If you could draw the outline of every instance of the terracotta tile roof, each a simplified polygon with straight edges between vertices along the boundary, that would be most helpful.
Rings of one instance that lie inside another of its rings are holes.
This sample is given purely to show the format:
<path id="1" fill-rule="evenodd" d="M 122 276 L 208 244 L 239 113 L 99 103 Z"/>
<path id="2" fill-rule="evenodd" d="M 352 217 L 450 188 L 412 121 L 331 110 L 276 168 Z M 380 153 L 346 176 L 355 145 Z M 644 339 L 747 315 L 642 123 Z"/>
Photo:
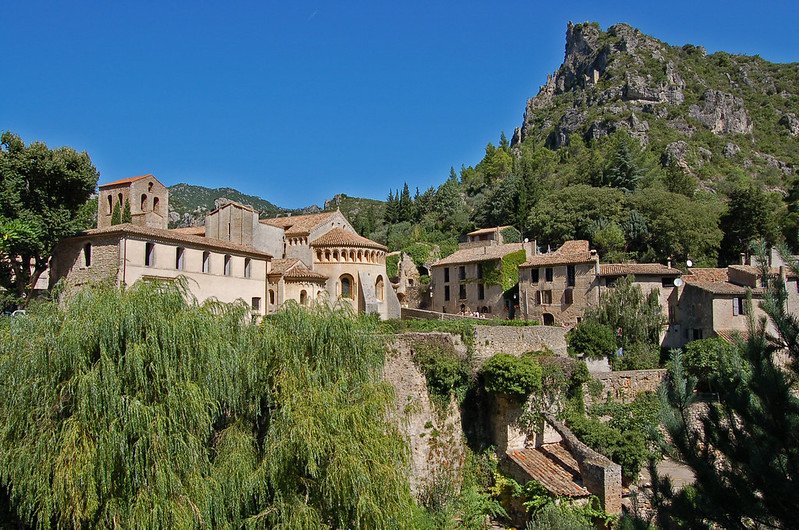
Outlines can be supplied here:
<path id="1" fill-rule="evenodd" d="M 210 249 L 227 251 L 263 259 L 271 259 L 271 255 L 257 250 L 252 247 L 230 242 L 179 232 L 175 230 L 165 230 L 139 226 L 128 223 L 124 223 L 100 229 L 93 229 L 77 234 L 74 238 L 89 238 L 106 235 L 129 235 L 171 243 L 182 243 Z"/>
<path id="2" fill-rule="evenodd" d="M 488 233 L 492 233 L 503 230 L 510 227 L 510 225 L 488 228 L 479 229 L 468 233 L 469 236 L 484 234 Z"/>
<path id="3" fill-rule="evenodd" d="M 585 240 L 571 240 L 566 242 L 559 248 L 553 252 L 531 256 L 521 267 L 527 267 L 547 265 L 562 265 L 569 264 L 588 263 L 596 261 L 596 254 L 591 252 L 589 248 L 589 242 Z"/>
<path id="4" fill-rule="evenodd" d="M 729 280 L 727 268 L 694 268 L 689 269 L 688 273 L 682 277 L 686 283 L 707 282 L 726 282 Z"/>
<path id="5" fill-rule="evenodd" d="M 511 253 L 523 250 L 523 244 L 519 243 L 510 243 L 512 244 L 479 246 L 475 247 L 460 249 L 451 255 L 439 260 L 432 265 L 432 267 L 455 264 L 470 263 L 500 259 Z"/>
<path id="6" fill-rule="evenodd" d="M 198 226 L 194 227 L 188 227 L 171 229 L 172 232 L 175 232 L 185 234 L 201 236 L 205 236 L 206 229 L 205 226 Z"/>
<path id="7" fill-rule="evenodd" d="M 366 238 L 348 230 L 338 227 L 337 226 L 309 243 L 312 247 L 338 246 L 359 247 L 387 250 L 387 247 Z"/>
<path id="8" fill-rule="evenodd" d="M 729 265 L 728 269 L 736 270 L 750 274 L 758 275 L 760 274 L 760 270 L 758 267 L 750 265 Z M 774 268 L 770 268 L 770 272 L 774 272 Z"/>
<path id="9" fill-rule="evenodd" d="M 748 340 L 749 334 L 748 330 L 739 330 L 726 329 L 722 330 L 714 330 L 717 335 L 721 338 L 727 342 L 732 344 L 736 344 L 737 340 L 740 339 L 744 341 Z"/>
<path id="10" fill-rule="evenodd" d="M 681 275 L 681 271 L 676 268 L 671 268 L 665 265 L 658 263 L 626 263 L 622 264 L 600 264 L 600 276 L 619 276 L 632 274 L 633 275 L 643 275 L 670 276 L 676 277 Z"/>
<path id="11" fill-rule="evenodd" d="M 555 444 L 546 444 L 534 449 L 526 449 L 509 452 L 508 456 L 515 462 L 533 479 L 537 480 L 549 491 L 557 496 L 579 497 L 590 496 L 589 491 L 582 486 L 582 481 L 577 462 L 571 455 L 559 442 Z"/>
<path id="12" fill-rule="evenodd" d="M 301 260 L 297 258 L 285 258 L 281 259 L 276 259 L 271 261 L 271 268 L 268 277 L 282 277 L 287 280 L 317 280 L 323 282 L 327 280 L 326 276 L 307 268 Z"/>
<path id="13" fill-rule="evenodd" d="M 292 216 L 279 217 L 260 220 L 261 223 L 282 228 L 286 231 L 286 235 L 300 235 L 309 234 L 312 229 L 324 222 L 338 212 L 322 212 L 322 213 Z"/>
<path id="14" fill-rule="evenodd" d="M 231 200 L 220 206 L 211 212 L 212 214 L 221 210 L 229 206 L 234 205 L 239 207 L 245 210 L 248 210 L 252 212 L 257 213 L 257 211 L 251 206 L 247 205 Z"/>
<path id="15" fill-rule="evenodd" d="M 701 282 L 693 281 L 688 284 L 703 291 L 719 295 L 745 295 L 749 289 L 746 287 L 727 282 Z M 751 290 L 754 296 L 760 296 L 763 292 L 763 288 L 755 288 Z"/>
<path id="16" fill-rule="evenodd" d="M 148 178 L 154 178 L 152 174 L 148 174 L 146 175 L 138 176 L 119 180 L 99 186 L 101 188 L 118 185 L 131 183 L 143 179 Z"/>

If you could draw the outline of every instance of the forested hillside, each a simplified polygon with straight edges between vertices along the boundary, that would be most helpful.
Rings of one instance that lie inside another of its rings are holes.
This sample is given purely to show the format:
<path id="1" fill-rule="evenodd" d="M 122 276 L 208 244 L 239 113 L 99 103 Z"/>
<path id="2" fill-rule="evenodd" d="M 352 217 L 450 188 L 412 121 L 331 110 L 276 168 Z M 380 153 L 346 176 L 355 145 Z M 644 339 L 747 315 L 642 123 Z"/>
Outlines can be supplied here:
<path id="1" fill-rule="evenodd" d="M 442 185 L 421 191 L 390 182 L 386 203 L 340 195 L 325 203 L 327 209 L 341 208 L 359 232 L 396 250 L 425 243 L 440 256 L 454 250 L 458 235 L 478 227 L 513 225 L 545 250 L 573 238 L 589 239 L 604 260 L 664 261 L 672 257 L 679 266 L 689 258 L 702 267 L 736 262 L 751 239 L 760 238 L 771 244 L 783 239 L 799 251 L 799 187 L 796 182 L 799 159 L 799 63 L 773 64 L 760 58 L 719 52 L 709 55 L 698 45 L 671 46 L 621 23 L 602 31 L 596 22 L 567 26 L 564 63 L 526 104 L 523 122 L 508 139 L 503 131 L 497 145 L 487 144 L 484 157 L 477 165 L 453 169 Z M 247 201 L 268 216 L 282 211 L 273 205 L 259 206 L 249 197 Z M 542 73 L 520 71 L 521 76 L 539 77 Z M 171 197 L 188 204 L 175 189 Z"/>

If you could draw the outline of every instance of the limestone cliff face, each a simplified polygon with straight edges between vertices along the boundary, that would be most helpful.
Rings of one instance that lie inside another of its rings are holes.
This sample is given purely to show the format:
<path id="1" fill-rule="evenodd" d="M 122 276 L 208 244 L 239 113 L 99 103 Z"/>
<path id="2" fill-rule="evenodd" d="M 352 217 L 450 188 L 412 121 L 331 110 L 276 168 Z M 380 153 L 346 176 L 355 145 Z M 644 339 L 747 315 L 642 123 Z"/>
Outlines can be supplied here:
<path id="1" fill-rule="evenodd" d="M 597 23 L 568 24 L 564 60 L 560 68 L 548 77 L 536 96 L 528 100 L 522 125 L 513 134 L 512 145 L 518 150 L 520 144 L 542 144 L 554 150 L 569 144 L 573 134 L 587 141 L 600 139 L 624 128 L 644 146 L 652 142 L 662 145 L 664 161 L 676 158 L 690 172 L 699 168 L 707 156 L 699 151 L 700 147 L 720 159 L 741 158 L 741 165 L 754 170 L 767 168 L 762 153 L 777 158 L 767 164 L 794 172 L 798 162 L 786 156 L 784 146 L 740 149 L 746 145 L 755 146 L 765 137 L 794 139 L 799 133 L 797 114 L 799 64 L 775 65 L 757 57 L 731 55 L 723 52 L 708 55 L 700 45 L 673 46 L 646 35 L 626 24 L 615 24 L 603 32 Z M 717 137 L 728 137 L 728 143 L 717 142 L 717 153 L 705 138 L 701 143 L 695 140 L 698 131 L 708 131 Z"/>

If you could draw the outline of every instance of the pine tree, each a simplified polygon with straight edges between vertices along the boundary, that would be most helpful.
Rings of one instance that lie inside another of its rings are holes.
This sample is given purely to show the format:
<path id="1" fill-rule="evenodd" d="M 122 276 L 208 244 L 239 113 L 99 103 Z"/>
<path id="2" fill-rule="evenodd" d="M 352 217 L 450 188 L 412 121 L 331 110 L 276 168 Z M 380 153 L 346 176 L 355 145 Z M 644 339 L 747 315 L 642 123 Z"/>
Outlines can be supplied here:
<path id="1" fill-rule="evenodd" d="M 399 206 L 398 197 L 395 197 L 393 190 L 390 190 L 389 194 L 386 201 L 384 212 L 384 221 L 389 224 L 393 224 L 398 221 L 399 211 Z"/>
<path id="2" fill-rule="evenodd" d="M 111 220 L 111 224 L 112 226 L 117 225 L 121 223 L 121 215 L 119 203 L 115 203 L 112 210 Z"/>
<path id="3" fill-rule="evenodd" d="M 125 200 L 123 210 L 121 216 L 121 223 L 132 223 L 132 218 L 130 204 L 128 200 Z"/>
<path id="4" fill-rule="evenodd" d="M 404 184 L 403 190 L 399 198 L 398 205 L 398 221 L 401 222 L 405 221 L 412 222 L 413 220 L 413 204 L 410 195 L 408 186 L 406 181 Z"/>
<path id="5" fill-rule="evenodd" d="M 662 477 L 653 482 L 660 526 L 667 528 L 709 528 L 715 525 L 730 529 L 769 528 L 799 528 L 799 399 L 793 391 L 799 379 L 799 320 L 787 311 L 788 294 L 781 278 L 772 278 L 766 269 L 763 276 L 767 286 L 761 306 L 769 321 L 756 322 L 752 317 L 747 340 L 738 340 L 736 348 L 739 355 L 731 362 L 720 359 L 720 371 L 713 380 L 713 388 L 718 390 L 718 401 L 709 404 L 707 412 L 700 416 L 701 429 L 692 428 L 688 417 L 696 395 L 692 392 L 696 382 L 683 374 L 680 354 L 675 355 L 672 382 L 663 396 L 667 405 L 664 421 L 672 442 L 666 449 L 693 469 L 697 478 L 694 484 L 675 494 L 668 479 Z M 791 361 L 784 367 L 776 363 L 775 355 L 783 350 Z M 796 263 L 790 263 L 793 274 L 799 273 Z M 776 334 L 767 332 L 767 322 Z"/>

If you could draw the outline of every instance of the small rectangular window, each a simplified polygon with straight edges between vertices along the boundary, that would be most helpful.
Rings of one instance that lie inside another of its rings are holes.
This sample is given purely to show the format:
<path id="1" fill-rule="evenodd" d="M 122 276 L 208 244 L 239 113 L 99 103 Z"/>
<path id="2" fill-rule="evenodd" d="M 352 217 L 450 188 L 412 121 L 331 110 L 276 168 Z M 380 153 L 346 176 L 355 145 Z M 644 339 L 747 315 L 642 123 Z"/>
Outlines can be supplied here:
<path id="1" fill-rule="evenodd" d="M 260 311 L 261 305 L 261 298 L 259 297 L 253 297 L 251 300 L 251 306 L 253 311 Z"/>
<path id="2" fill-rule="evenodd" d="M 539 282 L 539 269 L 537 268 L 533 268 L 535 269 L 531 269 L 531 283 L 534 284 L 538 284 Z"/>
<path id="3" fill-rule="evenodd" d="M 465 266 L 460 266 L 459 269 L 458 273 L 459 275 L 459 280 L 464 280 L 466 279 Z"/>
<path id="4" fill-rule="evenodd" d="M 673 287 L 674 285 L 674 278 L 662 278 L 662 287 Z"/>
<path id="5" fill-rule="evenodd" d="M 541 291 L 542 297 L 542 304 L 545 305 L 551 305 L 552 303 L 552 291 L 550 290 L 543 290 L 545 291 Z"/>
<path id="6" fill-rule="evenodd" d="M 733 305 L 733 316 L 742 315 L 746 315 L 746 299 L 742 297 L 736 297 L 732 299 Z"/>
<path id="7" fill-rule="evenodd" d="M 548 282 L 552 282 L 553 280 L 553 268 L 549 267 L 545 269 L 545 281 Z"/>
<path id="8" fill-rule="evenodd" d="M 223 273 L 226 277 L 231 275 L 231 256 L 229 255 L 225 255 L 224 258 L 224 266 Z"/>
<path id="9" fill-rule="evenodd" d="M 466 299 L 466 285 L 464 284 L 460 284 L 459 287 L 459 299 L 463 300 Z"/>
<path id="10" fill-rule="evenodd" d="M 444 286 L 444 299 L 445 301 L 449 301 L 450 299 L 450 287 L 451 286 L 448 285 Z"/>
<path id="11" fill-rule="evenodd" d="M 84 266 L 86 267 L 90 267 L 91 265 L 91 261 L 92 257 L 91 253 L 92 251 L 92 247 L 91 243 L 86 243 L 83 248 Z"/>
<path id="12" fill-rule="evenodd" d="M 145 248 L 145 266 L 150 267 L 154 266 L 154 244 L 147 241 Z"/>
<path id="13" fill-rule="evenodd" d="M 244 277 L 246 278 L 250 278 L 251 276 L 251 259 L 249 258 L 245 258 L 244 265 Z"/>
<path id="14" fill-rule="evenodd" d="M 479 300 L 483 300 L 484 298 L 484 284 L 480 283 L 478 285 L 478 298 Z"/>
<path id="15" fill-rule="evenodd" d="M 576 270 L 574 265 L 567 265 L 567 281 L 566 283 L 567 287 L 574 287 L 576 283 Z"/>
<path id="16" fill-rule="evenodd" d="M 478 268 L 476 269 L 477 275 L 477 279 L 482 279 L 483 277 L 483 271 L 482 264 L 478 263 L 476 267 Z"/>
<path id="17" fill-rule="evenodd" d="M 175 268 L 178 270 L 183 270 L 184 268 L 184 250 L 186 250 L 182 247 L 177 247 L 176 250 L 176 259 Z"/>
<path id="18" fill-rule="evenodd" d="M 449 282 L 450 280 L 450 272 L 448 267 L 445 267 L 444 270 L 444 282 Z"/>
<path id="19" fill-rule="evenodd" d="M 566 289 L 564 292 L 564 303 L 565 305 L 569 305 L 573 304 L 573 289 Z"/>
<path id="20" fill-rule="evenodd" d="M 208 251 L 204 251 L 203 253 L 202 264 L 202 272 L 205 273 L 210 273 L 210 252 Z"/>

